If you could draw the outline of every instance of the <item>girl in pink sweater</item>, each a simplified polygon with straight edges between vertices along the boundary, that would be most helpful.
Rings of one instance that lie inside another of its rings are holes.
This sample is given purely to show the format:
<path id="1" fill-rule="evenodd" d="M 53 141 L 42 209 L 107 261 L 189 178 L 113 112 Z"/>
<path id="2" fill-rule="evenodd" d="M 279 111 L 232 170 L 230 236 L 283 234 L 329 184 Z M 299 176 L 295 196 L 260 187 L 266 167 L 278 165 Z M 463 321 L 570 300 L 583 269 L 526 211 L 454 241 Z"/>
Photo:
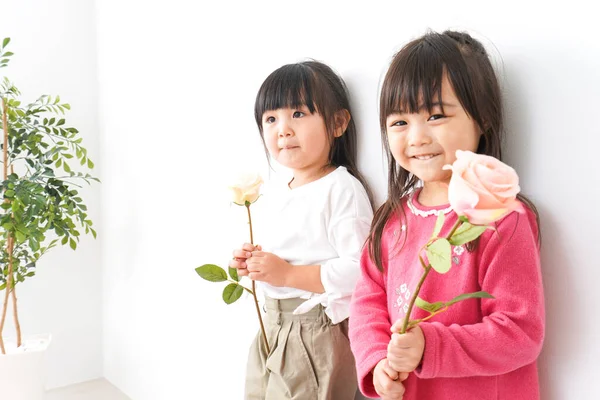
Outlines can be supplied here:
<path id="1" fill-rule="evenodd" d="M 447 301 L 464 292 L 486 291 L 496 299 L 471 299 L 455 304 L 446 311 L 402 334 L 398 333 L 412 294 L 422 273 L 417 251 L 429 240 L 439 213 L 446 213 L 446 222 L 440 236 L 446 235 L 458 218 L 448 203 L 448 184 L 452 172 L 441 168 L 455 161 L 456 150 L 467 150 L 501 159 L 501 147 L 503 127 L 502 103 L 499 85 L 486 51 L 480 42 L 465 33 L 447 31 L 441 34 L 431 32 L 409 43 L 395 55 L 384 80 L 380 103 L 380 120 L 383 142 L 389 158 L 388 200 L 377 211 L 361 261 L 361 275 L 351 302 L 349 335 L 356 362 L 359 384 L 362 393 L 371 398 L 417 400 L 471 399 L 484 400 L 530 400 L 539 398 L 537 363 L 544 336 L 544 308 L 539 256 L 538 215 L 532 203 L 519 196 L 527 211 L 523 214 L 512 212 L 496 223 L 496 231 L 488 230 L 476 242 L 452 248 L 453 267 L 446 275 L 430 274 L 418 296 L 428 301 Z M 415 307 L 411 319 L 424 318 L 428 313 Z"/>

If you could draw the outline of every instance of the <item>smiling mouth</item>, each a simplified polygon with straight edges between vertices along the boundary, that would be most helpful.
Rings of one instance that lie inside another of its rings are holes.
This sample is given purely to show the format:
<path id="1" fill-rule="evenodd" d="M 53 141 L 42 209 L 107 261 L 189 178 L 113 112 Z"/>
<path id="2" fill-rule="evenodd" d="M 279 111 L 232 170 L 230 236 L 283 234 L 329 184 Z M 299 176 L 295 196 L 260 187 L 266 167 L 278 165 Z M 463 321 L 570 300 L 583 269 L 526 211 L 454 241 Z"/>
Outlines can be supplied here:
<path id="1" fill-rule="evenodd" d="M 412 158 L 419 160 L 428 160 L 433 158 L 437 156 L 439 154 L 427 154 L 425 155 L 421 155 L 413 156 Z"/>

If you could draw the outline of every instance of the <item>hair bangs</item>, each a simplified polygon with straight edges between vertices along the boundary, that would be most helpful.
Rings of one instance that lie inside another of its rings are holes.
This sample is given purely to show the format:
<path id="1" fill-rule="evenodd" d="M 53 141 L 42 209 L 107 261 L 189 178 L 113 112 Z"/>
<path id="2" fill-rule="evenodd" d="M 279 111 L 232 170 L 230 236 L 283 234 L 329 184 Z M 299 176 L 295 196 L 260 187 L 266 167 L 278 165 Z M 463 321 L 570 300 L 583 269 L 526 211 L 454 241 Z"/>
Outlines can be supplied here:
<path id="1" fill-rule="evenodd" d="M 444 61 L 440 53 L 426 43 L 420 42 L 411 47 L 403 49 L 396 58 L 384 80 L 381 99 L 382 119 L 394 113 L 417 113 L 425 109 L 430 112 L 436 106 L 441 104 L 441 87 L 444 71 Z"/>
<path id="2" fill-rule="evenodd" d="M 312 114 L 316 111 L 314 95 L 315 90 L 314 78 L 312 73 L 309 69 L 297 64 L 291 64 L 282 67 L 269 76 L 265 81 L 258 92 L 255 104 L 255 118 L 258 125 L 261 126 L 262 115 L 267 111 L 285 108 L 299 108 L 303 106 L 307 107 Z"/>

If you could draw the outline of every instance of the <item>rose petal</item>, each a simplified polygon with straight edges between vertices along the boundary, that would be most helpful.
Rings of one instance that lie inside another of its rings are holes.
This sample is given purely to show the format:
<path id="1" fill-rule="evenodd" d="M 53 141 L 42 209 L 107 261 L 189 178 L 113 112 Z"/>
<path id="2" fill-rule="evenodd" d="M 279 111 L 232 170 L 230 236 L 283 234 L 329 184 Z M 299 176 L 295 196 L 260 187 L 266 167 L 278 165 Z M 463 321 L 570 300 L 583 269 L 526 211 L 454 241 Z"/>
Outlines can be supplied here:
<path id="1" fill-rule="evenodd" d="M 475 208 L 474 207 L 478 204 L 479 198 L 478 194 L 458 175 L 453 175 L 450 181 L 448 189 L 448 196 L 451 206 L 458 215 L 464 215 L 462 210 Z"/>
<path id="2" fill-rule="evenodd" d="M 510 210 L 504 208 L 502 209 L 469 209 L 464 211 L 464 215 L 468 218 L 469 222 L 474 225 L 487 225 L 502 218 L 504 216 L 510 212 Z"/>

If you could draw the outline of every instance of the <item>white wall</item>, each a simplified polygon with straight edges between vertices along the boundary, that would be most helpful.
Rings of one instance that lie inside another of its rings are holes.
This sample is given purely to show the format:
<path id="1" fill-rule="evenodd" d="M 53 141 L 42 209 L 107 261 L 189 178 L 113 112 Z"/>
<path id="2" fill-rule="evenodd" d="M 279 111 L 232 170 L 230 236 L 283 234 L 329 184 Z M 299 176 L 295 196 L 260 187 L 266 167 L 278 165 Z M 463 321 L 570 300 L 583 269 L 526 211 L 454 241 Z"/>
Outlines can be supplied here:
<path id="1" fill-rule="evenodd" d="M 506 96 L 509 138 L 505 158 L 519 170 L 524 190 L 539 206 L 543 223 L 543 265 L 548 314 L 547 339 L 540 363 L 543 399 L 558 400 L 599 398 L 597 382 L 600 354 L 600 325 L 595 294 L 600 275 L 595 246 L 600 215 L 596 203 L 600 181 L 596 162 L 600 141 L 597 119 L 600 60 L 597 23 L 584 1 L 563 2 L 556 8 L 549 2 L 369 2 L 354 6 L 347 2 L 213 2 L 208 6 L 186 1 L 155 2 L 106 0 L 96 2 L 98 51 L 100 128 L 104 179 L 102 197 L 104 209 L 103 261 L 104 273 L 104 363 L 106 376 L 135 400 L 242 398 L 246 352 L 257 327 L 251 300 L 226 307 L 220 299 L 221 285 L 203 281 L 194 274 L 194 267 L 207 262 L 226 264 L 233 245 L 246 238 L 244 214 L 228 205 L 222 193 L 224 176 L 240 164 L 265 170 L 264 156 L 252 116 L 254 96 L 264 78 L 279 65 L 310 57 L 329 63 L 341 73 L 350 87 L 361 137 L 360 163 L 381 200 L 385 197 L 385 169 L 380 150 L 377 109 L 377 87 L 392 55 L 404 43 L 427 29 L 465 28 L 486 41 L 493 53 L 501 55 L 500 67 Z"/>
<path id="2" fill-rule="evenodd" d="M 67 122 L 80 131 L 91 158 L 100 166 L 98 143 L 95 29 L 92 3 L 76 0 L 44 1 L 24 0 L 6 1 L 0 2 L 0 38 L 11 37 L 10 50 L 15 53 L 8 67 L 0 70 L 0 76 L 8 76 L 22 92 L 24 102 L 33 101 L 42 94 L 60 95 L 61 99 L 71 104 L 71 111 L 66 115 Z M 48 354 L 48 387 L 61 386 L 102 376 L 102 363 L 101 240 L 85 237 L 75 253 L 68 247 L 53 250 L 39 262 L 36 277 L 16 287 L 23 335 L 51 332 L 53 339 Z M 100 184 L 93 187 L 85 187 L 81 192 L 100 236 L 104 235 L 100 222 Z M 11 314 L 4 335 L 14 336 Z"/>

